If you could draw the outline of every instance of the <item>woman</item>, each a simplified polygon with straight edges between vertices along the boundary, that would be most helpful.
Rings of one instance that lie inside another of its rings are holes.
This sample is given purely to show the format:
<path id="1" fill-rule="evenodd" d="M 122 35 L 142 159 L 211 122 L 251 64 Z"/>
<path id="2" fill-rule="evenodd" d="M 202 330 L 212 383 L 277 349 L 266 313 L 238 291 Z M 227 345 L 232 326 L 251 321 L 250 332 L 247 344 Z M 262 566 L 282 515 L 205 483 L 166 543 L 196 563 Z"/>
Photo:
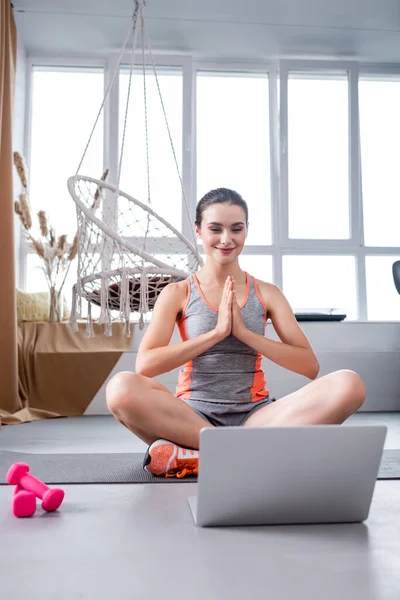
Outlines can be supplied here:
<path id="1" fill-rule="evenodd" d="M 319 364 L 313 349 L 299 325 L 282 291 L 273 284 L 254 279 L 241 269 L 238 260 L 244 246 L 248 229 L 248 208 L 241 196 L 232 190 L 221 188 L 209 192 L 199 202 L 196 209 L 196 235 L 202 240 L 206 257 L 205 266 L 186 280 L 166 287 L 159 296 L 149 325 L 138 350 L 135 373 L 121 372 L 110 380 L 106 392 L 108 409 L 124 425 L 150 446 L 145 458 L 144 468 L 156 475 L 180 477 L 197 471 L 200 430 L 204 427 L 227 426 L 261 427 L 324 424 L 341 424 L 363 404 L 366 394 L 364 384 L 357 373 L 347 370 L 338 371 L 317 379 Z M 285 368 L 308 377 L 312 381 L 299 390 L 276 401 L 269 395 L 261 365 L 262 356 Z M 183 365 L 175 395 L 153 378 Z M 263 336 L 267 317 L 271 320 L 281 342 L 274 341 Z M 176 323 L 183 342 L 169 345 Z"/>

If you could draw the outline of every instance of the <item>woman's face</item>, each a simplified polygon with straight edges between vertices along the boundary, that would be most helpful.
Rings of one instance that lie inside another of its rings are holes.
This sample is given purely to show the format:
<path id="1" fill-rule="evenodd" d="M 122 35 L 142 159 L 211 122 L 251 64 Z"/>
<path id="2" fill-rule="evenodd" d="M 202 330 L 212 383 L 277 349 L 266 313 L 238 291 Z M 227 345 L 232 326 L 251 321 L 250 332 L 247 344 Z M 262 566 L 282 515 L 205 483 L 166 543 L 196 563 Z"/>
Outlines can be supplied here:
<path id="1" fill-rule="evenodd" d="M 196 227 L 196 235 L 203 241 L 204 250 L 206 255 L 223 264 L 230 263 L 239 256 L 244 246 L 247 234 L 246 219 L 244 210 L 239 206 L 227 203 L 210 205 L 202 214 L 201 228 Z"/>

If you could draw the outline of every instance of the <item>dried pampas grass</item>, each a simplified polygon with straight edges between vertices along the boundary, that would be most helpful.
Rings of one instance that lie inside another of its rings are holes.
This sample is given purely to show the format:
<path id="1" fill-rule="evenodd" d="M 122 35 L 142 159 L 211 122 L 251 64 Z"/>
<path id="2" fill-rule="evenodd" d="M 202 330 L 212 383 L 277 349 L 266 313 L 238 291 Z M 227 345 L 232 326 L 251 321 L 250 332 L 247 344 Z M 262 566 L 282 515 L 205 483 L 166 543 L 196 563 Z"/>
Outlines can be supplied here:
<path id="1" fill-rule="evenodd" d="M 37 240 L 33 238 L 29 241 L 31 247 L 32 247 L 41 258 L 45 258 L 45 250 L 43 244 L 41 240 Z"/>
<path id="2" fill-rule="evenodd" d="M 68 260 L 72 262 L 76 256 L 77 255 L 78 245 L 78 239 L 76 234 L 71 245 L 69 249 L 68 258 Z"/>
<path id="3" fill-rule="evenodd" d="M 26 164 L 24 158 L 19 152 L 14 152 L 13 155 L 14 160 L 14 164 L 15 166 L 21 182 L 22 185 L 27 191 L 28 185 L 27 169 Z"/>
<path id="4" fill-rule="evenodd" d="M 19 200 L 14 202 L 14 210 L 26 232 L 28 244 L 43 261 L 42 267 L 50 292 L 51 303 L 56 304 L 66 279 L 72 261 L 76 258 L 78 251 L 78 234 L 74 236 L 72 243 L 68 243 L 67 234 L 57 236 L 54 228 L 51 224 L 45 211 L 41 210 L 37 213 L 38 222 L 37 235 L 32 234 L 32 215 L 29 201 L 27 168 L 23 156 L 18 152 L 14 152 L 14 164 L 24 190 L 19 196 Z M 98 210 L 102 197 L 102 187 L 98 186 L 93 197 L 92 210 Z M 55 305 L 51 305 L 49 320 L 61 320 Z M 105 181 L 110 170 L 106 169 L 101 177 L 101 181 Z"/>
<path id="5" fill-rule="evenodd" d="M 47 217 L 46 212 L 42 210 L 38 212 L 38 216 L 40 231 L 42 236 L 46 238 L 48 235 L 48 230 L 49 232 L 48 225 Z"/>
<path id="6" fill-rule="evenodd" d="M 31 212 L 29 204 L 26 193 L 23 193 L 19 195 L 19 196 L 21 212 L 22 212 L 25 229 L 29 230 L 32 226 L 32 221 Z"/>
<path id="7" fill-rule="evenodd" d="M 71 263 L 77 255 L 77 236 L 75 235 L 72 244 L 68 243 L 66 233 L 57 237 L 56 233 L 49 220 L 45 211 L 41 210 L 37 213 L 38 222 L 37 233 L 32 232 L 32 216 L 28 192 L 28 175 L 24 157 L 19 153 L 14 151 L 14 164 L 24 190 L 14 204 L 14 210 L 26 232 L 27 240 L 30 247 L 42 260 L 42 267 L 50 292 L 51 303 L 49 320 L 61 320 L 55 305 L 63 287 Z"/>
<path id="8" fill-rule="evenodd" d="M 96 210 L 100 207 L 100 203 L 102 196 L 102 189 L 104 189 L 97 186 L 94 196 L 94 199 L 91 208 L 92 211 L 96 212 Z M 109 173 L 109 169 L 107 167 L 103 173 L 101 177 L 101 181 L 106 181 L 107 177 Z"/>
<path id="9" fill-rule="evenodd" d="M 65 249 L 67 240 L 67 235 L 64 234 L 58 237 L 57 247 L 60 252 L 63 253 Z"/>
<path id="10" fill-rule="evenodd" d="M 54 247 L 56 238 L 54 228 L 52 227 L 50 227 L 49 232 L 49 243 L 51 247 Z"/>

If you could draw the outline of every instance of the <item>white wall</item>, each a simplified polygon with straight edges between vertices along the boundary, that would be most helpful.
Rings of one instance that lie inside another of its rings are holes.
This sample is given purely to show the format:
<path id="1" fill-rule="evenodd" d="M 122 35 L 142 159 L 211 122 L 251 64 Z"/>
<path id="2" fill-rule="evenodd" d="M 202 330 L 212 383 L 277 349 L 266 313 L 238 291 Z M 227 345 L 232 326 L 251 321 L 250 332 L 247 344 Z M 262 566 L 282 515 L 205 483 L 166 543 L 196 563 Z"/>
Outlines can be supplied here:
<path id="1" fill-rule="evenodd" d="M 351 369 L 359 373 L 366 385 L 367 391 L 367 399 L 362 410 L 367 411 L 400 411 L 400 322 L 381 323 L 377 322 L 349 322 L 335 323 L 300 323 L 303 329 L 314 348 L 320 361 L 320 376 L 339 369 Z M 277 398 L 292 392 L 306 384 L 310 380 L 286 370 L 264 358 L 263 364 L 270 393 Z M 107 381 L 117 372 L 125 370 L 134 371 L 137 349 L 143 334 L 136 325 L 135 327 L 131 350 L 123 354 Z M 105 400 L 105 382 L 88 408 L 86 414 L 108 414 Z M 177 379 L 178 369 L 156 378 L 174 392 Z M 267 337 L 278 339 L 270 322 L 267 327 Z M 171 343 L 179 342 L 179 336 L 175 330 Z"/>
<path id="2" fill-rule="evenodd" d="M 26 52 L 20 32 L 18 32 L 16 83 L 15 88 L 14 113 L 13 134 L 13 151 L 18 151 L 24 154 L 25 131 L 26 91 L 26 77 L 27 59 Z M 16 276 L 17 287 L 19 283 L 20 249 L 21 233 L 20 220 L 16 217 L 14 222 L 15 226 L 14 230 L 15 234 L 15 254 Z M 19 178 L 14 168 L 14 195 L 16 200 L 21 190 L 21 186 Z"/>

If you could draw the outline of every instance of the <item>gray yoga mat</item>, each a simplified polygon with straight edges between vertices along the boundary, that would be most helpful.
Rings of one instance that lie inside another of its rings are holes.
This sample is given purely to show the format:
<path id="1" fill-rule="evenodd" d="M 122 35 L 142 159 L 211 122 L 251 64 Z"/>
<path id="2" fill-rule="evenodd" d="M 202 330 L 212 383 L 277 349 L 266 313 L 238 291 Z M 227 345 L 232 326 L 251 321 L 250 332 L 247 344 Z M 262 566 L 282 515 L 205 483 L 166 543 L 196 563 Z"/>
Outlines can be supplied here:
<path id="1" fill-rule="evenodd" d="M 146 472 L 143 468 L 144 453 L 109 453 L 61 454 L 38 454 L 22 453 L 11 451 L 0 451 L 0 485 L 5 484 L 6 473 L 11 465 L 16 462 L 24 462 L 29 465 L 31 474 L 49 484 L 97 484 L 146 483 L 163 483 L 192 482 L 198 479 L 194 476 L 189 476 L 181 479 L 158 477 Z"/>
<path id="2" fill-rule="evenodd" d="M 98 453 L 76 454 L 38 454 L 22 453 L 11 451 L 0 451 L 0 485 L 6 484 L 5 478 L 9 467 L 16 462 L 24 462 L 29 464 L 31 473 L 48 484 L 107 484 L 130 483 L 188 483 L 197 481 L 196 476 L 188 476 L 181 479 L 157 477 L 143 470 L 142 466 L 144 454 L 138 453 L 110 453 L 104 454 Z M 384 451 L 377 479 L 400 479 L 400 449 Z"/>

